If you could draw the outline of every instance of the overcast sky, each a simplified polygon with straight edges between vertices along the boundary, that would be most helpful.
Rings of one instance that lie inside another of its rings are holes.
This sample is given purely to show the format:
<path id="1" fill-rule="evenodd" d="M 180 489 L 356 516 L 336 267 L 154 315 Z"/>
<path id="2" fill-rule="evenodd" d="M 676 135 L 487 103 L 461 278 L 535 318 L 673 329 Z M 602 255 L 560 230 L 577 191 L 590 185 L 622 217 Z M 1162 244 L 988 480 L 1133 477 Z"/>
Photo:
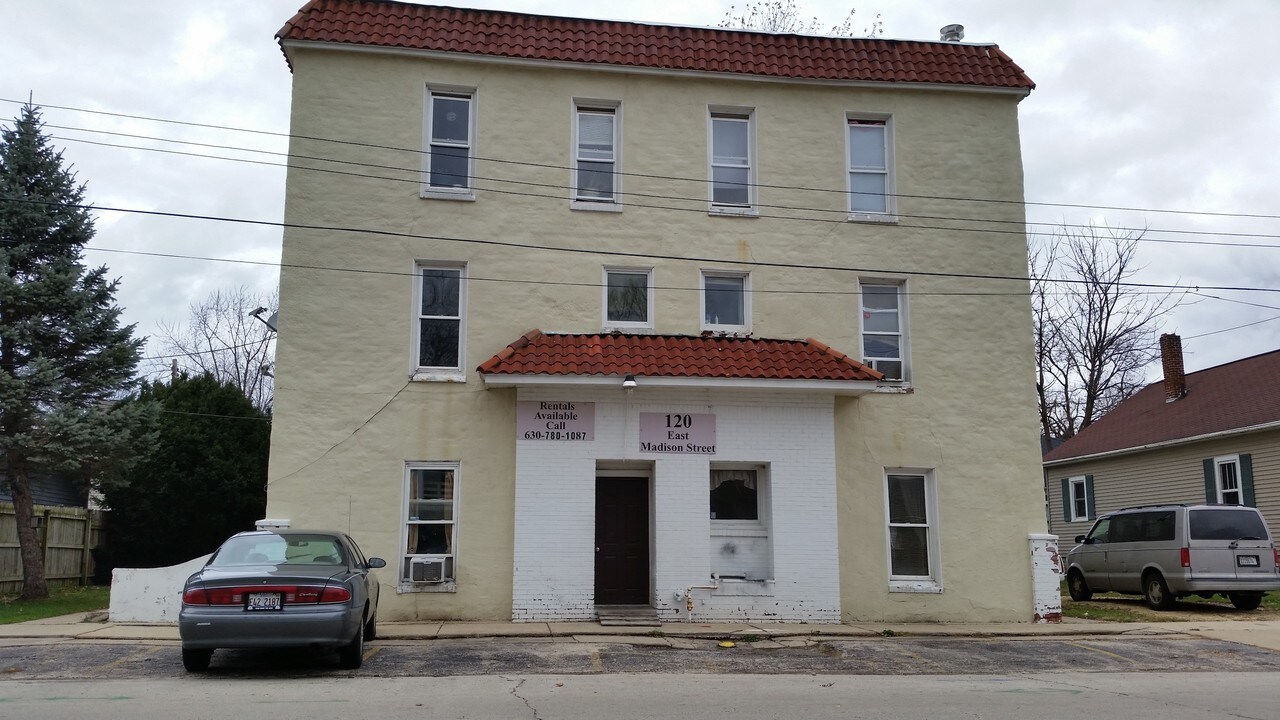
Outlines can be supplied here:
<path id="1" fill-rule="evenodd" d="M 1280 25 L 1280 3 L 1265 0 L 1208 3 L 1197 0 L 1054 2 L 1015 0 L 880 0 L 855 3 L 855 32 L 869 26 L 879 14 L 885 38 L 936 40 L 942 24 L 963 23 L 966 42 L 995 42 L 1038 83 L 1019 110 L 1030 222 L 1096 224 L 1148 230 L 1141 244 L 1142 282 L 1280 289 L 1280 55 L 1274 37 Z M 44 120 L 97 206 L 279 222 L 282 218 L 284 173 L 280 156 L 178 144 L 159 139 L 285 152 L 284 137 L 89 113 L 84 110 L 284 134 L 288 130 L 291 76 L 273 36 L 304 0 L 115 0 L 6 2 L 4 40 L 0 53 L 0 121 L 9 126 L 29 94 L 44 110 Z M 156 335 L 160 322 L 185 322 L 188 307 L 214 291 L 242 286 L 267 295 L 277 286 L 281 232 L 278 228 L 101 211 L 87 260 L 122 279 L 117 298 L 140 335 Z M 1182 334 L 1188 371 L 1280 348 L 1280 292 L 1207 291 L 1170 315 L 1165 330 Z M 731 3 L 693 0 L 616 3 L 509 0 L 447 4 L 537 13 L 688 25 L 715 25 Z M 805 14 L 835 25 L 848 13 L 849 4 L 810 1 L 799 3 Z M 139 147 L 253 160 L 256 164 L 135 149 Z M 166 255 L 218 258 L 235 262 L 174 258 Z"/>

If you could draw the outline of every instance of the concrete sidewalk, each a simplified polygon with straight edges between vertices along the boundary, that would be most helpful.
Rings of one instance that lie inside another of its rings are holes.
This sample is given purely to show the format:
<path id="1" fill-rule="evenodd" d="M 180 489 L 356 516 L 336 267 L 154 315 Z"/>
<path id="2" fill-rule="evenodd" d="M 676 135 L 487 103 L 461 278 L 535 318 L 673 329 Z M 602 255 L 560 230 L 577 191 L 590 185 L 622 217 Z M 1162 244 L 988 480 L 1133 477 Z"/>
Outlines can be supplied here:
<path id="1" fill-rule="evenodd" d="M 568 641 L 603 643 L 608 642 L 677 647 L 689 640 L 740 638 L 755 642 L 775 641 L 782 645 L 803 644 L 821 639 L 919 637 L 944 638 L 1002 638 L 1191 636 L 1240 643 L 1280 652 L 1280 621 L 1230 621 L 1131 623 L 1067 620 L 1061 623 L 987 623 L 925 624 L 865 623 L 833 625 L 735 623 L 731 624 L 665 623 L 655 627 L 604 626 L 596 622 L 379 622 L 379 640 L 402 641 L 468 638 L 558 638 Z M 170 624 L 130 624 L 95 621 L 102 613 L 81 613 L 0 626 L 0 640 L 27 639 L 179 641 L 177 626 Z"/>

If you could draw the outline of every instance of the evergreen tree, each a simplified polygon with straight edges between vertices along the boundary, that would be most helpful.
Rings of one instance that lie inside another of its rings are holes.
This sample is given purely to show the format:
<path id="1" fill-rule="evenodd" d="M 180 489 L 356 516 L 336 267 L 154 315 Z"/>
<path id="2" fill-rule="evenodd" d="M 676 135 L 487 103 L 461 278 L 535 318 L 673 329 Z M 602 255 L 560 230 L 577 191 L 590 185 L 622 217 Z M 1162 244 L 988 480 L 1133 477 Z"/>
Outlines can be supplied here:
<path id="1" fill-rule="evenodd" d="M 137 453 L 135 461 L 104 476 L 100 489 L 111 512 L 107 549 L 110 562 L 118 566 L 149 567 L 173 565 L 212 551 L 234 532 L 252 529 L 265 512 L 270 425 L 269 417 L 255 407 L 234 383 L 222 383 L 208 374 L 194 377 L 179 373 L 169 384 L 144 383 L 137 397 L 125 403 L 160 406 L 154 441 Z"/>
<path id="2" fill-rule="evenodd" d="M 11 127 L 0 128 L 0 450 L 4 455 L 4 475 L 13 499 L 24 577 L 22 598 L 41 598 L 48 594 L 42 555 L 34 528 L 30 470 L 34 464 L 88 478 L 115 457 L 147 408 L 139 403 L 124 411 L 110 401 L 132 388 L 141 340 L 132 339 L 133 326 L 119 326 L 120 309 L 113 303 L 118 281 L 106 279 L 107 267 L 88 269 L 82 264 L 82 250 L 94 234 L 92 215 L 83 207 L 85 191 L 44 134 L 38 110 L 27 104 Z"/>

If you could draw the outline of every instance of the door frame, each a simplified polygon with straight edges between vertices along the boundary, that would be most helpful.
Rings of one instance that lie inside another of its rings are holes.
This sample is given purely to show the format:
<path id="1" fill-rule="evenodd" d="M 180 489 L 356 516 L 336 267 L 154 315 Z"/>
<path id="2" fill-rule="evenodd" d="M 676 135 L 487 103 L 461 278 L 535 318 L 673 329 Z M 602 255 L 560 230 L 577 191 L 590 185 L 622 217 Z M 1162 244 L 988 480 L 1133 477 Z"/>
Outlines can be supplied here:
<path id="1" fill-rule="evenodd" d="M 646 463 L 642 465 L 613 465 L 607 468 L 596 466 L 592 489 L 594 495 L 596 487 L 600 480 L 611 478 L 637 478 L 644 479 L 646 487 L 646 532 L 647 556 L 646 579 L 647 599 L 644 604 L 652 606 L 655 575 L 655 520 L 654 475 L 652 464 Z M 593 498 L 593 547 L 596 540 L 599 518 L 594 516 L 595 502 Z M 593 595 L 598 591 L 595 585 L 595 553 L 593 553 Z"/>

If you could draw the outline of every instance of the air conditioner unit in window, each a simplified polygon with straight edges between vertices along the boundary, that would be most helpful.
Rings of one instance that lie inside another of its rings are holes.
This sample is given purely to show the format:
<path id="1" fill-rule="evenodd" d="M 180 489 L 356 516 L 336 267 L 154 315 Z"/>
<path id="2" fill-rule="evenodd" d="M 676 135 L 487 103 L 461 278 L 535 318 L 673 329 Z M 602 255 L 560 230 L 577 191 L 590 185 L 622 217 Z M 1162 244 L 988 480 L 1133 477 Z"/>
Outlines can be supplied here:
<path id="1" fill-rule="evenodd" d="M 410 581 L 415 582 L 442 582 L 444 578 L 445 559 L 436 558 L 410 558 Z"/>

